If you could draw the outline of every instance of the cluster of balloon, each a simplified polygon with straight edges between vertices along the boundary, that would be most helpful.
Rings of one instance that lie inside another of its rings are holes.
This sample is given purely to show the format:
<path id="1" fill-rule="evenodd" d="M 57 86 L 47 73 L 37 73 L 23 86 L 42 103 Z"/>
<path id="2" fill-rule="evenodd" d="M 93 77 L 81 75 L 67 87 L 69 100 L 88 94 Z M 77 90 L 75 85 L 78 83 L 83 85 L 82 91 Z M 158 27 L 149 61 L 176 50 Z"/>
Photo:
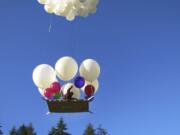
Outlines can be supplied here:
<path id="1" fill-rule="evenodd" d="M 57 82 L 53 82 L 55 83 L 52 83 L 50 87 L 45 89 L 44 96 L 50 99 L 59 99 L 61 95 L 60 96 L 61 85 Z"/>
<path id="2" fill-rule="evenodd" d="M 100 68 L 99 64 L 94 60 L 92 59 L 88 59 L 84 61 L 83 62 L 80 67 L 80 75 L 85 78 L 86 82 L 85 85 L 82 90 L 83 90 L 86 95 L 86 98 L 88 98 L 95 94 L 97 92 L 99 85 L 99 83 L 97 79 L 99 76 L 100 72 Z"/>
<path id="3" fill-rule="evenodd" d="M 67 17 L 65 18 L 69 21 L 73 21 L 74 20 L 76 16 L 80 16 L 84 17 L 88 16 L 88 14 L 97 12 L 96 11 L 96 7 L 98 3 L 98 0 L 38 0 L 39 3 L 44 5 L 44 8 L 47 13 L 54 13 L 55 15 L 62 16 Z"/>
<path id="4" fill-rule="evenodd" d="M 42 64 L 36 67 L 33 72 L 33 80 L 35 84 L 39 89 L 39 91 L 46 99 L 53 100 L 57 100 L 61 98 L 62 97 L 69 100 L 72 99 L 80 99 L 80 88 L 85 94 L 85 98 L 89 98 L 94 95 L 97 91 L 99 86 L 98 78 L 100 73 L 100 67 L 98 63 L 94 60 L 92 59 L 88 59 L 82 62 L 79 69 L 79 76 L 75 77 L 78 71 L 78 65 L 76 61 L 71 57 L 66 56 L 59 59 L 55 65 L 55 69 L 49 65 L 45 64 Z M 68 83 L 63 85 L 63 86 L 58 82 L 57 77 L 61 80 L 64 81 L 69 81 L 73 79 L 74 77 L 74 83 Z"/>

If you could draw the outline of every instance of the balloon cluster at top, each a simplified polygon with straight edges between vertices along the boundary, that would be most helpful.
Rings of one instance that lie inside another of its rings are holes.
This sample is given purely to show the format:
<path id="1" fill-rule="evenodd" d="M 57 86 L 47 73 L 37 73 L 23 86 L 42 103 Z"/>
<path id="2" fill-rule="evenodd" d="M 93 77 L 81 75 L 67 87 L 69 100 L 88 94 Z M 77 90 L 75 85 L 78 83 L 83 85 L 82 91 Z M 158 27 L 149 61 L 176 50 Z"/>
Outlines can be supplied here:
<path id="1" fill-rule="evenodd" d="M 100 74 L 100 67 L 98 63 L 95 60 L 91 59 L 87 59 L 83 61 L 78 70 L 78 65 L 76 61 L 71 57 L 66 56 L 68 57 L 63 57 L 58 60 L 55 65 L 55 68 L 47 64 L 43 64 L 39 65 L 34 69 L 33 74 L 33 79 L 34 83 L 38 88 L 38 89 L 41 94 L 42 95 L 48 99 L 53 100 L 63 98 L 68 100 L 69 99 L 80 99 L 80 91 L 81 89 L 84 93 L 86 98 L 88 98 L 92 96 L 97 92 L 99 85 L 98 78 Z M 61 85 L 57 78 L 57 77 L 61 80 L 66 82 L 68 82 L 63 85 Z M 69 82 L 67 81 L 71 81 L 71 83 Z M 73 84 L 72 82 L 73 79 Z"/>
<path id="2" fill-rule="evenodd" d="M 80 16 L 85 17 L 89 15 L 91 13 L 95 13 L 96 11 L 96 7 L 98 3 L 98 0 L 38 0 L 39 3 L 44 5 L 44 8 L 47 13 L 54 13 L 55 15 L 62 16 L 66 17 L 67 20 L 72 21 L 74 20 L 76 16 Z"/>

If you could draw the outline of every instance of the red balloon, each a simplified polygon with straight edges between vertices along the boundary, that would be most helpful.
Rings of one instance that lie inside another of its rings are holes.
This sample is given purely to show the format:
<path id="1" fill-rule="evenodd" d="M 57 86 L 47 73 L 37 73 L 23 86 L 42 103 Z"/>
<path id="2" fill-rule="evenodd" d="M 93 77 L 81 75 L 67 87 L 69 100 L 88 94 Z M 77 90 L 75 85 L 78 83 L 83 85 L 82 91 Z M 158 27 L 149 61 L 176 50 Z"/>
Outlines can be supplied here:
<path id="1" fill-rule="evenodd" d="M 95 91 L 95 87 L 92 85 L 87 85 L 85 88 L 85 94 L 89 97 L 93 95 Z"/>
<path id="2" fill-rule="evenodd" d="M 59 93 L 61 89 L 61 86 L 59 82 L 55 82 L 51 84 L 50 88 L 51 88 L 53 93 Z"/>
<path id="3" fill-rule="evenodd" d="M 53 93 L 51 88 L 47 88 L 46 90 L 45 88 L 44 96 L 48 98 L 52 98 L 53 97 Z"/>

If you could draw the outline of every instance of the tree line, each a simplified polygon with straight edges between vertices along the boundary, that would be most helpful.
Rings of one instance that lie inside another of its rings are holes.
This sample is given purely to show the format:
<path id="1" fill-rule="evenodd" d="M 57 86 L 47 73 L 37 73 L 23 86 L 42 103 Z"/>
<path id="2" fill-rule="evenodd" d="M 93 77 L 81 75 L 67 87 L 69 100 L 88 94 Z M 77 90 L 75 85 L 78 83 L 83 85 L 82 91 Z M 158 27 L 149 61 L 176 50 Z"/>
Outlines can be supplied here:
<path id="1" fill-rule="evenodd" d="M 37 135 L 37 134 L 34 128 L 33 129 L 33 125 L 31 123 L 28 125 L 24 125 L 24 124 L 17 128 L 13 126 L 11 130 L 10 128 L 9 135 Z M 68 132 L 67 124 L 65 123 L 63 118 L 59 118 L 61 119 L 57 122 L 57 125 L 52 127 L 49 131 L 48 135 L 75 135 L 73 134 Z M 106 129 L 102 128 L 101 124 L 98 128 L 94 128 L 93 124 L 89 123 L 86 127 L 84 131 L 83 135 L 109 135 L 109 134 Z M 2 126 L 0 124 L 0 135 L 4 135 L 2 130 Z"/>

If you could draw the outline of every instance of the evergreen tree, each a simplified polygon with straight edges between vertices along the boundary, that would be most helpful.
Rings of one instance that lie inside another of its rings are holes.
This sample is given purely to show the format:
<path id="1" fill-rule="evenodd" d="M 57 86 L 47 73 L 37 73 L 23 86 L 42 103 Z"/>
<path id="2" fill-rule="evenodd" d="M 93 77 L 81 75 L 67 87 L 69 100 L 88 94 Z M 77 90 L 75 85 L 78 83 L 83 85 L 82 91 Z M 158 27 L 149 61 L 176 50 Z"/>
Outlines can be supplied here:
<path id="1" fill-rule="evenodd" d="M 101 124 L 96 130 L 96 135 L 109 135 L 106 129 L 102 128 Z"/>
<path id="2" fill-rule="evenodd" d="M 97 135 L 95 133 L 95 129 L 94 129 L 92 124 L 90 123 L 89 123 L 86 128 L 83 135 Z"/>
<path id="3" fill-rule="evenodd" d="M 53 127 L 52 128 L 48 135 L 56 135 L 57 131 L 57 129 Z"/>
<path id="4" fill-rule="evenodd" d="M 9 135 L 17 135 L 17 131 L 15 127 L 14 127 L 9 131 Z"/>
<path id="5" fill-rule="evenodd" d="M 36 135 L 36 134 L 32 125 L 32 124 L 27 125 L 29 126 L 25 126 L 24 124 L 21 126 L 16 130 L 14 127 L 10 132 L 10 135 Z"/>
<path id="6" fill-rule="evenodd" d="M 0 124 L 0 135 L 3 135 L 2 129 L 1 131 L 2 126 Z"/>
<path id="7" fill-rule="evenodd" d="M 27 129 L 25 125 L 23 123 L 22 127 L 21 125 L 17 131 L 17 135 L 28 135 Z"/>
<path id="8" fill-rule="evenodd" d="M 36 135 L 36 134 L 32 125 L 33 124 L 29 124 L 26 128 L 27 132 L 27 135 Z"/>
<path id="9" fill-rule="evenodd" d="M 66 122 L 65 124 L 63 118 L 61 118 L 57 124 L 56 128 L 54 127 L 52 127 L 51 132 L 50 130 L 49 135 L 71 135 L 71 134 L 67 132 L 67 127 Z"/>

